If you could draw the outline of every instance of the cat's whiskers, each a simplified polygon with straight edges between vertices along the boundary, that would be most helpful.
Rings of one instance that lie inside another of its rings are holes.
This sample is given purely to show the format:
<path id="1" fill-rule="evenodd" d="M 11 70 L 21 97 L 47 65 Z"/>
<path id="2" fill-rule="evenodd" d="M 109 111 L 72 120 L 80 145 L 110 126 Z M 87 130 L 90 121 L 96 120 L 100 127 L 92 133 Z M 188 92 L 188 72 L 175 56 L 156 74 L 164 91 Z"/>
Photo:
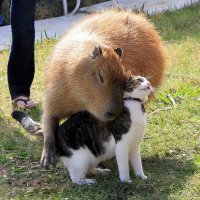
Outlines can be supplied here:
<path id="1" fill-rule="evenodd" d="M 149 81 L 150 78 L 151 80 L 152 75 L 148 74 L 145 78 Z"/>
<path id="2" fill-rule="evenodd" d="M 153 98 L 158 99 L 158 97 L 156 93 L 159 88 L 157 87 L 152 87 L 152 93 L 151 93 L 153 97 Z"/>
<path id="3" fill-rule="evenodd" d="M 158 87 L 153 87 L 152 85 L 152 93 L 155 93 L 158 89 Z"/>

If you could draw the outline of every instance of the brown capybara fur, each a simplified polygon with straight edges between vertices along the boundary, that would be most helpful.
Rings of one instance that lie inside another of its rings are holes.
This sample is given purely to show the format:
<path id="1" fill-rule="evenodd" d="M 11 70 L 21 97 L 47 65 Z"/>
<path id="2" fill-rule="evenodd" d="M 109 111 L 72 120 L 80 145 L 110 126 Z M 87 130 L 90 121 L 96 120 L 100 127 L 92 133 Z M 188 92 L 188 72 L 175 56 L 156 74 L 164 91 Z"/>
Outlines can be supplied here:
<path id="1" fill-rule="evenodd" d="M 165 66 L 165 60 L 163 44 L 159 35 L 152 24 L 146 18 L 140 14 L 136 14 L 129 12 L 111 10 L 95 14 L 89 16 L 71 28 L 61 40 L 57 44 L 48 66 L 46 76 L 46 91 L 44 101 L 43 128 L 44 136 L 44 147 L 41 162 L 44 168 L 55 161 L 54 133 L 60 119 L 67 117 L 76 112 L 83 110 L 87 110 L 103 121 L 107 121 L 112 119 L 119 115 L 123 107 L 123 89 L 124 71 L 130 69 L 132 74 L 146 76 L 154 87 L 159 87 L 164 76 Z"/>

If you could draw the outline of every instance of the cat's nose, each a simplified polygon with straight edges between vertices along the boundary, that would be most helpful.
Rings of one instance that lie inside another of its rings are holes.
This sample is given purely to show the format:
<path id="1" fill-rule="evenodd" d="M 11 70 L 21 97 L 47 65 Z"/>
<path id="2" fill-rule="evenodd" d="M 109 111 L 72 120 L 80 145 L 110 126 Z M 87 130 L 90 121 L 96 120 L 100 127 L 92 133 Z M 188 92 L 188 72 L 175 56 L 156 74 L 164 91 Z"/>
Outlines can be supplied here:
<path id="1" fill-rule="evenodd" d="M 147 89 L 152 89 L 151 84 L 150 82 L 147 82 Z"/>

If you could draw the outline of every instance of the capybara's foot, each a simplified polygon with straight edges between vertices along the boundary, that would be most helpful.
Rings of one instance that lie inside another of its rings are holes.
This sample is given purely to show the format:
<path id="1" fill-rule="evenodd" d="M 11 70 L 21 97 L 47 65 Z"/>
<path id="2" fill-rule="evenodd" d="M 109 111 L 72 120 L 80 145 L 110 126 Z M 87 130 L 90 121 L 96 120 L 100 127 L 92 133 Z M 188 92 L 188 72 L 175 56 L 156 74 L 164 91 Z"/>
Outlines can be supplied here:
<path id="1" fill-rule="evenodd" d="M 41 166 L 46 169 L 48 169 L 49 165 L 51 165 L 55 166 L 56 162 L 56 158 L 55 153 L 53 150 L 47 150 L 44 148 L 42 153 L 41 162 Z"/>

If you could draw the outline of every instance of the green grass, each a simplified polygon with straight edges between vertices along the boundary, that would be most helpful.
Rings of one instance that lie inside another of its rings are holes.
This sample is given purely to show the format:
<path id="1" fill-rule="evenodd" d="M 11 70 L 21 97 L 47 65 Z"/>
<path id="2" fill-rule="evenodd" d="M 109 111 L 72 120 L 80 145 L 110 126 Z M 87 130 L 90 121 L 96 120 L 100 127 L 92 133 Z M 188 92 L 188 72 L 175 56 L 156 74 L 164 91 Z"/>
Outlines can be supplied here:
<path id="1" fill-rule="evenodd" d="M 148 119 L 148 124 L 146 134 L 142 146 L 142 154 L 144 170 L 149 178 L 146 182 L 135 177 L 132 171 L 131 176 L 134 181 L 132 185 L 125 184 L 121 184 L 118 179 L 118 174 L 115 160 L 106 162 L 105 165 L 112 169 L 112 173 L 105 176 L 98 175 L 95 177 L 99 183 L 95 186 L 86 187 L 73 185 L 70 181 L 68 174 L 64 168 L 60 165 L 47 171 L 40 168 L 39 163 L 43 142 L 42 137 L 35 137 L 28 134 L 22 130 L 18 124 L 10 116 L 11 110 L 6 75 L 6 68 L 9 52 L 5 51 L 0 52 L 0 85 L 1 89 L 0 98 L 0 132 L 1 138 L 0 149 L 0 199 L 93 199 L 106 199 L 110 200 L 139 199 L 185 199 L 183 200 L 199 199 L 200 193 L 200 136 L 200 57 L 200 4 L 198 4 L 179 11 L 156 15 L 151 18 L 164 40 L 168 56 L 167 57 L 168 70 L 166 79 L 161 88 L 156 94 L 156 99 L 147 107 Z M 37 121 L 40 118 L 44 85 L 44 67 L 50 53 L 56 41 L 51 40 L 42 42 L 36 46 L 36 74 L 32 89 L 32 96 L 40 103 L 39 108 L 29 112 Z M 168 93 L 176 101 L 175 108 L 167 97 Z"/>

